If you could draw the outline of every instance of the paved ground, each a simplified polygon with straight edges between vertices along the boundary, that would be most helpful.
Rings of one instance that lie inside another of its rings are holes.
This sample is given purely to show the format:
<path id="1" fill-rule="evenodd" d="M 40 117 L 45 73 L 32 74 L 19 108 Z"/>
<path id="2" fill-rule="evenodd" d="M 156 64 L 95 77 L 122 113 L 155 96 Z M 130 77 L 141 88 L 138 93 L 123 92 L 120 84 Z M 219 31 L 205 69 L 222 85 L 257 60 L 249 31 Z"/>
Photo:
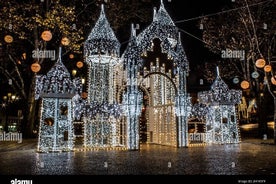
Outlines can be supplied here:
<path id="1" fill-rule="evenodd" d="M 37 140 L 25 140 L 21 143 L 11 142 L 0 142 L 0 175 L 5 175 L 9 181 L 12 179 L 25 176 L 57 176 L 72 175 L 76 176 L 115 175 L 169 175 L 190 176 L 195 181 L 198 177 L 193 178 L 198 175 L 205 176 L 232 176 L 229 179 L 235 183 L 269 183 L 276 180 L 276 145 L 273 144 L 273 140 L 245 139 L 239 144 L 217 145 L 211 145 L 198 147 L 180 148 L 174 148 L 166 146 L 154 145 L 142 145 L 140 151 L 126 151 L 118 150 L 106 151 L 102 150 L 94 151 L 82 151 L 55 153 L 36 153 L 36 149 Z M 49 177 L 44 178 L 49 180 Z"/>

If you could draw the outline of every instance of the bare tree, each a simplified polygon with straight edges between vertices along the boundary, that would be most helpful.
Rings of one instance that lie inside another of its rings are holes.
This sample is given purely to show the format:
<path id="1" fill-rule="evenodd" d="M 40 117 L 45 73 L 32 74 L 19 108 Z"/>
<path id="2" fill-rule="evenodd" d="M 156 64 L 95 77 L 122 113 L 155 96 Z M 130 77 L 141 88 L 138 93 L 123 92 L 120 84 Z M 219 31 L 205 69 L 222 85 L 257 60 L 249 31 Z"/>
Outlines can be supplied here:
<path id="1" fill-rule="evenodd" d="M 245 80 L 249 82 L 249 88 L 244 90 L 249 97 L 257 99 L 258 113 L 258 119 L 260 130 L 260 137 L 267 133 L 267 118 L 268 112 L 266 109 L 272 104 L 268 102 L 272 95 L 275 100 L 275 94 L 272 92 L 274 87 L 271 83 L 269 76 L 274 76 L 273 67 L 273 59 L 276 55 L 275 39 L 276 27 L 276 2 L 272 0 L 237 0 L 227 7 L 220 12 L 202 18 L 199 23 L 202 29 L 203 26 L 203 39 L 208 49 L 222 57 L 216 64 L 220 65 L 223 70 L 221 72 L 224 77 L 229 79 L 238 78 L 240 82 Z M 272 66 L 272 70 L 269 72 L 265 72 L 263 68 L 258 68 L 256 65 L 256 60 L 263 59 L 266 61 L 266 65 Z M 276 118 L 276 114 L 274 112 L 274 119 Z"/>
<path id="2" fill-rule="evenodd" d="M 153 1 L 145 0 L 141 1 L 109 0 L 75 0 L 71 1 L 61 0 L 11 0 L 9 1 L 0 1 L 0 28 L 2 40 L 0 43 L 1 52 L 0 65 L 0 73 L 2 85 L 7 85 L 5 81 L 12 80 L 11 88 L 20 98 L 24 106 L 24 119 L 23 128 L 25 137 L 32 137 L 36 118 L 37 102 L 34 97 L 35 77 L 37 74 L 44 73 L 55 63 L 51 58 L 40 57 L 40 58 L 33 57 L 36 50 L 42 51 L 51 50 L 57 51 L 59 46 L 63 46 L 63 57 L 68 60 L 69 54 L 74 54 L 77 58 L 82 59 L 82 49 L 84 40 L 88 35 L 99 15 L 101 4 L 105 4 L 106 13 L 115 32 L 121 31 L 120 39 L 127 43 L 129 37 L 130 23 L 135 23 L 142 25 L 151 21 L 152 8 L 158 1 Z M 36 63 L 41 64 L 41 70 L 36 73 L 31 70 L 31 64 Z M 46 40 L 41 38 L 44 31 L 50 31 L 50 35 L 51 39 Z M 67 38 L 68 44 L 61 44 L 62 38 Z M 66 63 L 67 66 L 72 64 Z"/>

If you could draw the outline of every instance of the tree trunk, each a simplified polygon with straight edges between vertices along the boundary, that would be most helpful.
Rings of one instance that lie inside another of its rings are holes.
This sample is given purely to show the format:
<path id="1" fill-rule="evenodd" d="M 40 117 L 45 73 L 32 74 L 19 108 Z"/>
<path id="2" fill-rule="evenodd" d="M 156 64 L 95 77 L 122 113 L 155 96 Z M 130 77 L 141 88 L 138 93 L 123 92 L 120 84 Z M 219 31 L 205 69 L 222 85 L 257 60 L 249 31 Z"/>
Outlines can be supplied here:
<path id="1" fill-rule="evenodd" d="M 35 91 L 36 73 L 33 73 L 35 74 L 31 77 L 31 81 L 29 90 L 28 97 L 27 102 L 28 100 L 27 107 L 27 112 L 25 122 L 26 120 L 24 129 L 25 135 L 23 135 L 27 138 L 31 138 L 35 137 L 34 131 L 34 127 L 36 114 L 36 108 Z M 38 32 L 36 25 L 33 30 L 34 36 L 35 49 L 39 49 Z"/>
<path id="2" fill-rule="evenodd" d="M 258 138 L 265 139 L 263 138 L 267 138 L 268 129 L 267 120 L 268 120 L 267 118 L 268 114 L 267 109 L 267 104 L 268 94 L 266 93 L 260 93 L 256 95 L 258 96 L 256 100 L 257 100 L 257 105 L 258 123 Z"/>
<path id="3" fill-rule="evenodd" d="M 36 109 L 35 92 L 35 76 L 33 76 L 28 97 L 27 110 L 27 116 L 26 121 L 27 121 L 25 125 L 25 137 L 28 138 L 34 138 L 35 136 L 34 132 L 34 128 L 36 113 Z"/>

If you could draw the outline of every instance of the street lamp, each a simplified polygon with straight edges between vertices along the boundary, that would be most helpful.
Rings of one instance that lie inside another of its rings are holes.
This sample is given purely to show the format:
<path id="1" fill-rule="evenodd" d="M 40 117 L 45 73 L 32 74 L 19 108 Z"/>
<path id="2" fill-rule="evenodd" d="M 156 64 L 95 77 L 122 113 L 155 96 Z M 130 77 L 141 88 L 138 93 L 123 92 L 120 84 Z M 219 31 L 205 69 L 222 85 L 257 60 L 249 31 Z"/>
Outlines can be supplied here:
<path id="1" fill-rule="evenodd" d="M 73 77 L 75 77 L 77 73 L 77 70 L 73 69 L 72 72 Z"/>

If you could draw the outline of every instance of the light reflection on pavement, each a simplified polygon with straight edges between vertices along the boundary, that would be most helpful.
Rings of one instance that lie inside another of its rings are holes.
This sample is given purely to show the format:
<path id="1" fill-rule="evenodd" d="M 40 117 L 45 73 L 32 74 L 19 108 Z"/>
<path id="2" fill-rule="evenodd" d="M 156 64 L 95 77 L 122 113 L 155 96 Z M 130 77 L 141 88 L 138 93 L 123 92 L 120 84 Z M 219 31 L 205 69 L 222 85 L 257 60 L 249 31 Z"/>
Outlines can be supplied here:
<path id="1" fill-rule="evenodd" d="M 166 146 L 144 144 L 139 151 L 114 150 L 82 151 L 54 153 L 37 153 L 34 147 L 15 150 L 0 150 L 0 174 L 3 175 L 276 175 L 276 146 L 271 144 L 265 144 L 245 141 L 239 144 L 217 145 L 210 145 L 197 147 L 181 148 L 177 148 Z"/>

